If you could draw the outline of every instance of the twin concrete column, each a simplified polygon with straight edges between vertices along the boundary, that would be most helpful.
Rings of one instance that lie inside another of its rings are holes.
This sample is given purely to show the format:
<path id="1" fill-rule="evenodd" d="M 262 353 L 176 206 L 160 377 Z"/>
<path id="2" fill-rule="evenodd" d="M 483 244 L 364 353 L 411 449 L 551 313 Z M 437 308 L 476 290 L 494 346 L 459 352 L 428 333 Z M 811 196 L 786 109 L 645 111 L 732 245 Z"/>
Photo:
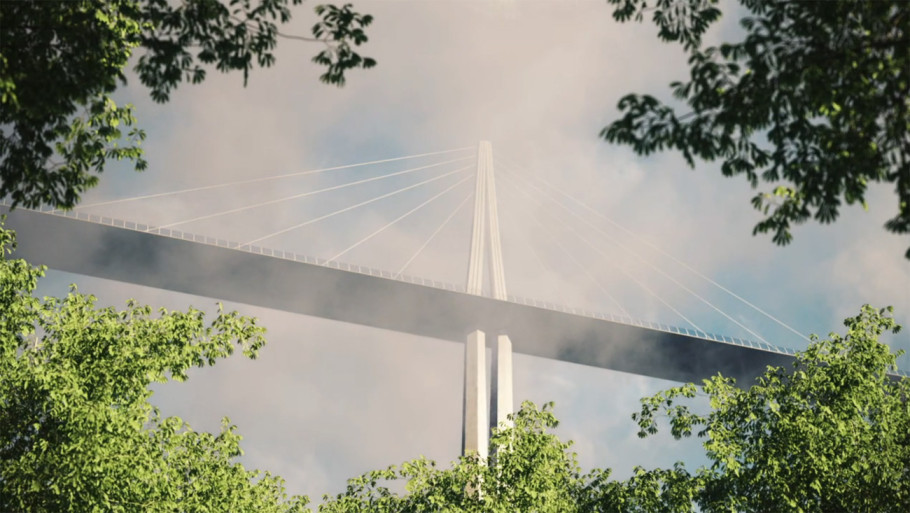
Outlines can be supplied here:
<path id="1" fill-rule="evenodd" d="M 489 456 L 489 436 L 492 429 L 504 423 L 509 424 L 508 415 L 513 414 L 512 371 L 512 350 L 510 338 L 505 335 L 498 335 L 492 347 L 491 396 L 488 403 L 487 397 L 485 332 L 478 330 L 467 335 L 465 351 L 463 431 L 462 454 L 473 452 L 485 459 Z"/>

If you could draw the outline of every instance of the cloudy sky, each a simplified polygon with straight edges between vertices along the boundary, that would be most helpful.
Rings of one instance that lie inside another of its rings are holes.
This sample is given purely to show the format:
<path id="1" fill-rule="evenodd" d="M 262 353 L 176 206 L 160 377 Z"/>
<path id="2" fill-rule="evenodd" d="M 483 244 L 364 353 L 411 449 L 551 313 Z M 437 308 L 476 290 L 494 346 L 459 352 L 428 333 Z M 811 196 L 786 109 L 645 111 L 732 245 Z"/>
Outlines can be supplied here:
<path id="1" fill-rule="evenodd" d="M 689 327 L 679 314 L 708 331 L 754 339 L 744 327 L 779 345 L 801 348 L 803 340 L 709 285 L 654 249 L 655 245 L 746 298 L 801 332 L 827 334 L 865 303 L 895 306 L 904 325 L 910 317 L 910 265 L 901 257 L 909 241 L 880 229 L 895 208 L 893 192 L 883 186 L 870 190 L 870 210 L 848 209 L 834 226 L 799 226 L 792 245 L 782 249 L 750 233 L 759 218 L 748 203 L 754 192 L 744 180 L 723 178 L 714 164 L 691 170 L 674 154 L 641 157 L 597 139 L 598 131 L 616 116 L 617 99 L 633 90 L 667 97 L 667 83 L 687 77 L 681 50 L 659 42 L 651 25 L 617 25 L 604 2 L 489 1 L 357 2 L 355 7 L 376 17 L 363 53 L 379 60 L 376 69 L 351 73 L 342 90 L 317 82 L 320 69 L 308 62 L 319 46 L 283 40 L 275 68 L 255 71 L 244 89 L 241 76 L 212 73 L 204 85 L 179 88 L 168 105 L 154 105 L 136 79 L 119 94 L 122 101 L 135 103 L 140 124 L 147 130 L 148 170 L 140 175 L 115 167 L 104 174 L 101 186 L 85 197 L 83 211 L 163 225 L 371 177 L 464 157 L 461 161 L 320 195 L 178 225 L 178 229 L 245 242 L 470 164 L 478 141 L 491 140 L 496 161 L 508 287 L 515 294 Z M 460 444 L 462 345 L 239 305 L 227 305 L 260 318 L 269 331 L 269 343 L 258 360 L 230 359 L 192 374 L 190 382 L 158 387 L 153 400 L 167 414 L 181 415 L 197 429 L 218 429 L 221 416 L 229 416 L 245 437 L 245 464 L 284 475 L 291 491 L 315 496 L 342 491 L 346 477 L 422 455 L 446 462 L 457 456 Z M 334 219 L 264 240 L 259 244 L 329 259 L 439 192 L 439 199 L 339 259 L 397 272 L 454 210 L 451 221 L 406 269 L 406 273 L 454 283 L 464 281 L 469 240 L 470 203 L 458 210 L 472 186 L 460 172 Z M 583 467 L 610 467 L 625 476 L 635 464 L 651 467 L 684 460 L 697 465 L 697 445 L 664 438 L 639 442 L 630 416 L 641 397 L 672 385 L 658 380 L 515 355 L 515 400 L 555 401 L 562 437 L 575 440 Z M 217 298 L 193 297 L 51 271 L 40 292 L 59 295 L 71 281 L 107 304 L 121 305 L 129 297 L 170 308 L 211 308 Z M 465 151 L 243 186 L 93 207 L 95 202 L 457 148 Z M 542 193 L 541 178 L 596 209 L 593 226 L 575 221 Z M 305 5 L 285 32 L 305 34 L 315 18 Z M 681 288 L 674 280 L 725 311 L 739 326 Z M 734 18 L 711 34 L 715 40 L 735 34 Z M 889 342 L 910 350 L 910 339 L 904 333 Z"/>

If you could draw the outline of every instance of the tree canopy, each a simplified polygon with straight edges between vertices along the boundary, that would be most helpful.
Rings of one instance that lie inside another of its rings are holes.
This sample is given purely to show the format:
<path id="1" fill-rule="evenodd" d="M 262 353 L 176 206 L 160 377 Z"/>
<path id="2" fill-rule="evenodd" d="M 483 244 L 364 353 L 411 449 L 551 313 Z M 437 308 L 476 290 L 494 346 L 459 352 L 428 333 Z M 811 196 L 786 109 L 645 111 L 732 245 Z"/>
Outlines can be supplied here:
<path id="1" fill-rule="evenodd" d="M 254 66 L 268 67 L 275 63 L 274 51 L 279 37 L 321 43 L 326 46 L 311 60 L 326 69 L 319 79 L 326 83 L 342 86 L 348 70 L 375 66 L 375 60 L 359 55 L 353 48 L 368 41 L 364 30 L 373 17 L 355 12 L 351 6 L 318 5 L 315 9 L 320 20 L 312 27 L 312 38 L 279 32 L 279 26 L 291 20 L 291 8 L 303 0 L 187 0 L 177 3 L 166 0 L 84 0 L 62 1 L 26 0 L 0 3 L 0 198 L 8 196 L 14 205 L 72 208 L 85 190 L 95 185 L 108 160 L 132 160 L 139 171 L 146 167 L 140 144 L 146 134 L 136 126 L 132 105 L 117 105 L 111 95 L 126 80 L 124 71 L 134 54 L 138 54 L 135 71 L 156 102 L 165 102 L 180 82 L 201 83 L 211 65 L 220 72 L 242 71 L 245 84 Z"/>
<path id="2" fill-rule="evenodd" d="M 583 486 L 580 472 L 573 453 L 567 452 L 571 444 L 561 442 L 550 430 L 558 424 L 549 404 L 540 409 L 527 401 L 514 416 L 514 427 L 497 430 L 490 439 L 491 454 L 495 454 L 492 464 L 474 454 L 463 457 L 448 468 L 438 468 L 434 462 L 422 458 L 383 470 L 369 472 L 348 482 L 346 491 L 334 497 L 325 497 L 326 501 L 318 510 L 323 513 L 448 511 L 481 512 L 577 512 L 577 493 Z M 390 490 L 391 483 L 397 480 L 405 481 L 405 492 L 400 494 Z"/>
<path id="3" fill-rule="evenodd" d="M 816 336 L 807 351 L 798 354 L 792 369 L 769 368 L 750 389 L 738 388 L 733 381 L 718 375 L 698 387 L 691 384 L 669 390 L 642 401 L 642 411 L 635 415 L 642 437 L 657 431 L 657 414 L 666 414 L 674 437 L 700 436 L 711 464 L 692 475 L 678 470 L 666 484 L 679 497 L 691 492 L 702 511 L 815 511 L 868 511 L 889 512 L 906 511 L 910 506 L 910 380 L 887 375 L 896 371 L 896 355 L 877 339 L 883 334 L 900 330 L 887 309 L 882 312 L 865 305 L 858 316 L 845 320 L 846 335 L 831 334 L 822 342 Z M 711 409 L 706 413 L 694 413 L 678 400 L 692 397 L 701 392 L 708 397 Z"/>
<path id="4" fill-rule="evenodd" d="M 150 382 L 186 379 L 189 367 L 211 365 L 238 349 L 253 358 L 264 343 L 263 330 L 252 319 L 219 310 L 216 319 L 207 324 L 201 311 L 171 312 L 162 309 L 154 314 L 149 307 L 130 302 L 125 310 L 96 307 L 96 298 L 73 290 L 66 298 L 35 298 L 33 292 L 44 270 L 7 256 L 14 247 L 13 234 L 0 226 L 0 511 L 264 511 L 268 512 L 305 511 L 306 497 L 286 497 L 282 478 L 249 469 L 236 462 L 241 438 L 226 417 L 220 434 L 195 432 L 178 417 L 164 417 L 148 403 Z"/>
<path id="5" fill-rule="evenodd" d="M 866 205 L 866 189 L 874 182 L 894 184 L 898 211 L 884 226 L 889 232 L 910 234 L 910 13 L 904 0 L 855 1 L 851 0 L 809 1 L 739 0 L 749 14 L 740 21 L 744 34 L 740 41 L 705 47 L 701 40 L 708 28 L 722 16 L 715 0 L 607 0 L 615 6 L 613 15 L 618 21 L 641 20 L 648 15 L 658 27 L 660 39 L 681 44 L 689 56 L 690 78 L 670 85 L 674 99 L 685 104 L 681 111 L 647 94 L 629 94 L 618 102 L 622 116 L 600 132 L 607 141 L 629 145 L 642 156 L 665 148 L 680 151 L 691 167 L 697 159 L 720 162 L 724 176 L 744 175 L 754 188 L 764 181 L 771 189 L 756 195 L 751 202 L 766 217 L 754 227 L 753 234 L 771 232 L 773 242 L 783 245 L 792 240 L 792 226 L 813 218 L 822 224 L 836 221 L 843 203 Z"/>

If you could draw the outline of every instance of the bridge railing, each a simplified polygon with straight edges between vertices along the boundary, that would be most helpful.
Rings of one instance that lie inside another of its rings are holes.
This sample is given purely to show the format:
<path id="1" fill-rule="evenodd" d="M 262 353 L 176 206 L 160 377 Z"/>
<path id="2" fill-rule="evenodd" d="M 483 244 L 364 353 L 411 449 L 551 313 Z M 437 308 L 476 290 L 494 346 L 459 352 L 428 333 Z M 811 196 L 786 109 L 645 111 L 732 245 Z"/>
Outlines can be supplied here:
<path id="1" fill-rule="evenodd" d="M 535 299 L 511 295 L 507 298 L 510 302 L 592 318 L 623 324 L 641 327 L 669 333 L 674 333 L 717 342 L 749 347 L 761 350 L 790 355 L 794 355 L 796 351 L 792 349 L 774 345 L 763 342 L 721 335 L 675 326 L 617 315 L 610 313 L 595 312 L 584 309 L 569 307 Z"/>
<path id="2" fill-rule="evenodd" d="M 47 214 L 71 218 L 94 223 L 220 247 L 336 269 L 460 293 L 466 293 L 465 286 L 403 274 L 397 274 L 361 265 L 338 262 L 276 249 L 257 246 L 243 245 L 237 242 L 139 223 L 98 215 L 44 208 L 31 210 Z M 622 324 L 641 327 L 663 332 L 679 334 L 700 339 L 721 343 L 753 348 L 759 350 L 788 355 L 796 355 L 796 350 L 763 342 L 721 335 L 659 323 L 641 320 L 609 313 L 595 312 L 584 309 L 565 306 L 546 301 L 512 295 L 508 295 L 507 301 L 518 304 Z M 896 374 L 910 377 L 910 373 L 899 369 Z M 10 207 L 9 201 L 0 200 L 0 205 Z"/>

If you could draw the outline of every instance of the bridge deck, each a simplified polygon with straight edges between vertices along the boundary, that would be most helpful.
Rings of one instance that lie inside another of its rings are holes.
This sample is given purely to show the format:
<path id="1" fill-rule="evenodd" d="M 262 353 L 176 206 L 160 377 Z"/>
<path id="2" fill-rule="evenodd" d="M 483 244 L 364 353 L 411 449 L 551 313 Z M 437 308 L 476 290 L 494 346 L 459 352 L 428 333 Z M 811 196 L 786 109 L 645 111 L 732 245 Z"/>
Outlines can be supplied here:
<path id="1" fill-rule="evenodd" d="M 690 335 L 663 331 L 426 286 L 181 239 L 21 209 L 8 212 L 7 226 L 17 231 L 18 256 L 53 269 L 380 328 L 463 343 L 467 333 L 479 328 L 489 333 L 506 332 L 519 353 L 677 381 L 697 381 L 719 373 L 742 380 L 751 380 L 769 365 L 788 365 L 794 358 L 783 352 L 709 340 Z"/>

